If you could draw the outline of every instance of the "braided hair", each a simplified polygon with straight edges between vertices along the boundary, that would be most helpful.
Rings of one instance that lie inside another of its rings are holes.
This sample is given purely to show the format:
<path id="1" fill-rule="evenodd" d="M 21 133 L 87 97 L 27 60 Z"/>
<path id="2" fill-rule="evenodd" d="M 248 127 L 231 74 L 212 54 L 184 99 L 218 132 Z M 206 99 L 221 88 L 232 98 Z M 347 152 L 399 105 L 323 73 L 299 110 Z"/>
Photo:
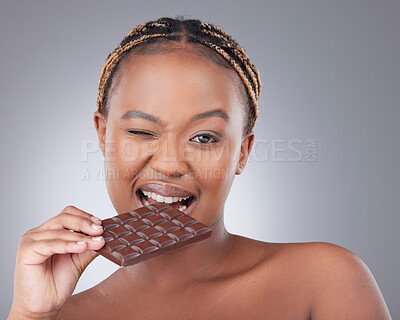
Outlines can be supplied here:
<path id="1" fill-rule="evenodd" d="M 98 85 L 97 110 L 104 115 L 108 115 L 108 102 L 117 84 L 123 65 L 129 60 L 125 58 L 129 53 L 136 54 L 145 54 L 164 53 L 181 50 L 184 46 L 186 50 L 190 50 L 197 54 L 202 56 L 216 64 L 223 66 L 237 73 L 240 77 L 239 86 L 244 104 L 245 123 L 242 134 L 248 134 L 254 127 L 258 114 L 258 102 L 261 90 L 261 85 L 259 73 L 242 47 L 219 26 L 201 21 L 197 19 L 191 19 L 162 17 L 157 20 L 144 23 L 133 28 L 107 57 L 106 62 L 102 69 Z"/>

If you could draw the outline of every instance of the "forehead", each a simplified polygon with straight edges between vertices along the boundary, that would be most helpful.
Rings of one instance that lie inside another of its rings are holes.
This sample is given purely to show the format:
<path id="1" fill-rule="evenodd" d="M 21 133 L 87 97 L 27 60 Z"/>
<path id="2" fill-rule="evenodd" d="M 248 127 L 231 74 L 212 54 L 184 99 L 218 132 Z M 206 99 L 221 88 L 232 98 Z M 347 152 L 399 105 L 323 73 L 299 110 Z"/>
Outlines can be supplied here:
<path id="1" fill-rule="evenodd" d="M 133 54 L 123 63 L 116 88 L 110 99 L 110 112 L 121 114 L 129 106 L 143 106 L 150 112 L 158 112 L 166 109 L 173 112 L 172 107 L 178 109 L 183 108 L 197 112 L 208 111 L 212 106 L 222 109 L 233 116 L 242 108 L 240 88 L 238 84 L 238 77 L 234 71 L 213 63 L 201 56 L 195 54 L 178 51 L 173 53 L 142 55 Z"/>

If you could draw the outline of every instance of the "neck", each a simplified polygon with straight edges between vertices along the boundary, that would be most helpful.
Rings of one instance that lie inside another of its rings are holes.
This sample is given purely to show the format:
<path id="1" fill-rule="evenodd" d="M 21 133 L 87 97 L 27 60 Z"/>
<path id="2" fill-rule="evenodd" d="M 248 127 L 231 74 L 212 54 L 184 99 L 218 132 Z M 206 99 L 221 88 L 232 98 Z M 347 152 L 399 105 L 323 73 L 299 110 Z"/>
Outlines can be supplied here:
<path id="1" fill-rule="evenodd" d="M 124 268 L 122 272 L 133 278 L 135 282 L 139 281 L 151 286 L 159 288 L 169 288 L 174 287 L 195 281 L 207 280 L 217 275 L 222 272 L 227 263 L 232 249 L 234 236 L 228 233 L 224 225 L 224 209 L 222 209 L 214 222 L 210 226 L 212 230 L 211 236 L 205 240 L 194 243 L 177 250 L 142 262 L 136 265 Z"/>

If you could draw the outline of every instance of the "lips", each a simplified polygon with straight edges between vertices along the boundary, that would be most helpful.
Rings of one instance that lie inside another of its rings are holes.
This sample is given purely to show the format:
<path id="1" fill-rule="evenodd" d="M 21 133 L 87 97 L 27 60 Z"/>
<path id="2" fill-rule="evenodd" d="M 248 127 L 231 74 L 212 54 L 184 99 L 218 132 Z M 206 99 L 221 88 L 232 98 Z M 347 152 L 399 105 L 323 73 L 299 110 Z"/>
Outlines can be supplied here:
<path id="1" fill-rule="evenodd" d="M 146 206 L 157 202 L 166 203 L 179 210 L 186 214 L 190 214 L 194 207 L 197 201 L 197 197 L 194 193 L 179 186 L 170 184 L 162 183 L 158 183 L 152 182 L 150 183 L 145 183 L 138 186 L 135 193 L 139 207 Z"/>

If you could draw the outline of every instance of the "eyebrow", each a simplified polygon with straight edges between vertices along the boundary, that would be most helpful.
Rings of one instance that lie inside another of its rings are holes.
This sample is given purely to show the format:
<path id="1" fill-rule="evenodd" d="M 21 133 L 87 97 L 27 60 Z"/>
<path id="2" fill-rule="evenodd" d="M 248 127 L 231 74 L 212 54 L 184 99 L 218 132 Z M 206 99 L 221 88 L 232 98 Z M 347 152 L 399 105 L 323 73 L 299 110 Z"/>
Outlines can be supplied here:
<path id="1" fill-rule="evenodd" d="M 125 120 L 126 120 L 134 118 L 139 118 L 143 119 L 156 123 L 162 123 L 162 122 L 159 117 L 151 115 L 147 113 L 134 109 L 132 109 L 123 114 L 120 119 Z"/>
<path id="2" fill-rule="evenodd" d="M 193 117 L 192 116 L 192 121 L 194 121 L 206 118 L 213 117 L 218 117 L 223 119 L 226 123 L 230 123 L 230 120 L 228 115 L 223 111 L 219 109 L 214 109 L 216 110 L 213 110 L 198 114 Z"/>
<path id="3" fill-rule="evenodd" d="M 120 119 L 124 120 L 128 120 L 134 118 L 139 118 L 150 121 L 156 123 L 161 124 L 163 123 L 159 117 L 134 109 L 132 109 L 123 114 Z M 219 109 L 214 109 L 216 110 L 207 111 L 196 115 L 192 117 L 191 121 L 194 121 L 211 117 L 218 117 L 223 119 L 226 123 L 230 123 L 230 121 L 229 117 L 224 111 Z"/>

